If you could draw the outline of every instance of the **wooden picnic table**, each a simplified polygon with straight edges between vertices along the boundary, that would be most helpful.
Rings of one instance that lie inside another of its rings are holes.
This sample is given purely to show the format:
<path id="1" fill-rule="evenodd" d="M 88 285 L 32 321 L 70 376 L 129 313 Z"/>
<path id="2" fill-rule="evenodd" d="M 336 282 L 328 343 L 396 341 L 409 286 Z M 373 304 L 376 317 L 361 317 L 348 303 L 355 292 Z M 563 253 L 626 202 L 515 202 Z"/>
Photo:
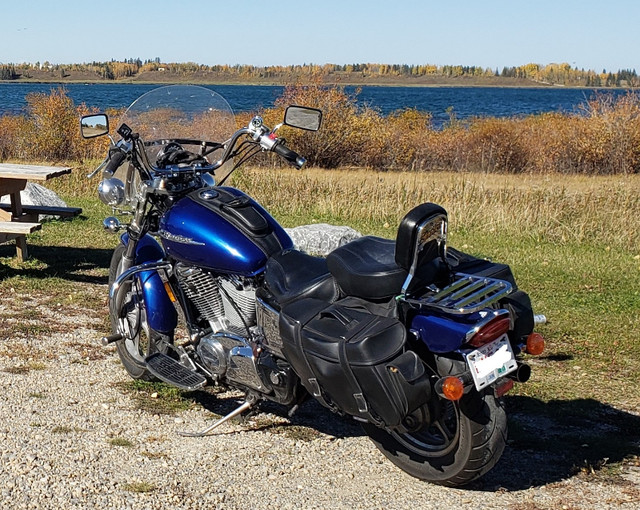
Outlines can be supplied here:
<path id="1" fill-rule="evenodd" d="M 11 203 L 4 205 L 0 205 L 0 244 L 15 239 L 18 260 L 22 261 L 28 258 L 26 235 L 40 229 L 41 225 L 38 221 L 39 214 L 55 214 L 63 216 L 74 216 L 82 211 L 78 208 L 66 208 L 39 206 L 22 206 L 20 192 L 25 189 L 28 181 L 37 181 L 42 182 L 72 172 L 70 167 L 57 167 L 14 164 L 0 164 L 0 196 L 9 195 Z"/>

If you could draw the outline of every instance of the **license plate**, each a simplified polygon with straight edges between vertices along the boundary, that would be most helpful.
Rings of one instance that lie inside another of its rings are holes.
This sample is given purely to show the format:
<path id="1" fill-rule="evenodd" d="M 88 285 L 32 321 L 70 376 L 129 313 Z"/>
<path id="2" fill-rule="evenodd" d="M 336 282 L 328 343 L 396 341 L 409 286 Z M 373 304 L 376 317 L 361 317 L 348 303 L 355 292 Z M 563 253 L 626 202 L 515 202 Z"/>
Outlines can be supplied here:
<path id="1" fill-rule="evenodd" d="M 517 369 L 517 364 L 511 347 L 507 335 L 505 334 L 499 338 L 470 352 L 465 355 L 467 363 L 471 372 L 477 390 L 480 390 L 495 382 L 496 380 Z"/>

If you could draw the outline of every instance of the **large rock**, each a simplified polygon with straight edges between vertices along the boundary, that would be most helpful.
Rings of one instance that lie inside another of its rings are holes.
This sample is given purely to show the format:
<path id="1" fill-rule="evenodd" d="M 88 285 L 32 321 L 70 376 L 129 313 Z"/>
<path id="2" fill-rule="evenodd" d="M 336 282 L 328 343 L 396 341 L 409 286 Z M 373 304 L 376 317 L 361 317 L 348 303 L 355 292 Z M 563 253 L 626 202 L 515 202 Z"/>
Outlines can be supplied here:
<path id="1" fill-rule="evenodd" d="M 54 192 L 36 183 L 28 182 L 24 191 L 23 189 L 20 193 L 22 205 L 42 206 L 67 207 L 67 204 Z M 6 195 L 0 198 L 0 202 L 4 204 L 10 204 L 9 196 Z M 56 216 L 50 216 L 40 215 L 39 220 L 54 218 Z"/>
<path id="2" fill-rule="evenodd" d="M 296 249 L 300 250 L 313 255 L 321 256 L 325 256 L 335 249 L 349 242 L 362 236 L 362 234 L 351 227 L 343 226 L 337 226 L 326 224 L 312 224 L 285 229 L 291 238 Z"/>

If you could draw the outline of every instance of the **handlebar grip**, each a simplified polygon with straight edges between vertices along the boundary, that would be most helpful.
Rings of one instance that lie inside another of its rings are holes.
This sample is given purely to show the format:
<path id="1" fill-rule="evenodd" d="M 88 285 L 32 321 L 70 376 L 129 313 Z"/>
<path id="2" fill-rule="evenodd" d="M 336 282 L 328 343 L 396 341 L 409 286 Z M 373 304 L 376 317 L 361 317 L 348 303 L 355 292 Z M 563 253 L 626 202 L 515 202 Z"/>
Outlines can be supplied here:
<path id="1" fill-rule="evenodd" d="M 277 143 L 272 150 L 282 157 L 295 166 L 299 169 L 306 163 L 306 159 L 301 156 L 281 143 Z"/>
<path id="2" fill-rule="evenodd" d="M 120 150 L 115 150 L 117 151 L 113 151 L 107 164 L 103 172 L 108 174 L 113 175 L 126 158 L 126 154 Z"/>

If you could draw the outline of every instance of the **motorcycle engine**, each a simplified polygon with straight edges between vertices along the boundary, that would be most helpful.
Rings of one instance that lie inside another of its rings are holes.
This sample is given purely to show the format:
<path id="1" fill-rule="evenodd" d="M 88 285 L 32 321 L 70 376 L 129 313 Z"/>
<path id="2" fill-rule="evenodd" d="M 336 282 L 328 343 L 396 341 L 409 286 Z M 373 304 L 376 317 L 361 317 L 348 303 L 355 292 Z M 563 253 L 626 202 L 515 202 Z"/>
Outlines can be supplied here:
<path id="1" fill-rule="evenodd" d="M 265 386 L 258 372 L 253 336 L 257 330 L 256 325 L 255 282 L 251 279 L 241 277 L 234 275 L 217 275 L 197 267 L 178 264 L 176 268 L 176 274 L 181 287 L 198 311 L 201 317 L 209 323 L 212 332 L 201 338 L 197 348 L 197 353 L 205 368 L 213 378 L 219 380 L 224 378 L 261 391 L 265 391 Z"/>
<path id="2" fill-rule="evenodd" d="M 191 300 L 203 318 L 208 321 L 214 333 L 225 331 L 241 336 L 247 336 L 251 328 L 256 325 L 255 284 L 253 280 L 233 275 L 220 276 L 197 267 L 178 264 L 176 270 L 178 280 L 187 297 Z"/>

